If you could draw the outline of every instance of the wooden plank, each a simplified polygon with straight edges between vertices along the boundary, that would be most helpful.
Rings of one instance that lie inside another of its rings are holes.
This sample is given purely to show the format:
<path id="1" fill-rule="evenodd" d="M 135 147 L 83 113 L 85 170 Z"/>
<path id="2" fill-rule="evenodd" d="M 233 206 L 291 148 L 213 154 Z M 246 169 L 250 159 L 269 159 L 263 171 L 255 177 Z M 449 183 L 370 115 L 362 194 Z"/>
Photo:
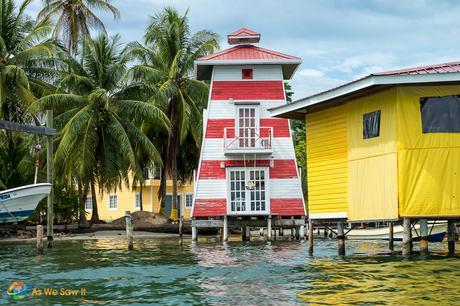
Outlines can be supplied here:
<path id="1" fill-rule="evenodd" d="M 45 126 L 37 126 L 25 124 L 21 124 L 13 122 L 2 120 L 0 120 L 0 129 L 8 130 L 13 131 L 23 132 L 40 135 L 52 136 L 56 134 L 56 129 L 44 127 Z"/>

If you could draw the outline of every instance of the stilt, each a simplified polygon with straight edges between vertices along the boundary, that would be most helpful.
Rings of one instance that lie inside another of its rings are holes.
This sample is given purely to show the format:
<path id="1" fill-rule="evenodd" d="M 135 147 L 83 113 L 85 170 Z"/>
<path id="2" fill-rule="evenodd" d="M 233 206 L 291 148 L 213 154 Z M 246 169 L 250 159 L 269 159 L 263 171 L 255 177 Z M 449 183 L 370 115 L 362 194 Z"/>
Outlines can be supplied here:
<path id="1" fill-rule="evenodd" d="M 402 251 L 402 256 L 405 257 L 409 257 L 411 253 L 411 244 L 412 240 L 411 227 L 411 220 L 408 218 L 404 218 L 403 221 L 403 232 Z"/>
<path id="2" fill-rule="evenodd" d="M 296 226 L 295 229 L 295 238 L 296 240 L 300 240 L 300 226 Z"/>
<path id="3" fill-rule="evenodd" d="M 259 229 L 259 234 L 262 238 L 264 235 L 264 228 L 262 227 L 260 228 Z"/>
<path id="4" fill-rule="evenodd" d="M 279 229 L 279 237 L 285 236 L 284 235 L 284 230 L 281 226 Z"/>
<path id="5" fill-rule="evenodd" d="M 313 223 L 311 219 L 309 219 L 308 226 L 308 253 L 311 257 L 313 254 L 313 231 L 314 231 L 313 227 Z"/>
<path id="6" fill-rule="evenodd" d="M 456 230 L 455 228 L 455 224 L 454 220 L 448 220 L 448 234 L 447 232 L 448 238 L 448 252 L 449 256 L 454 256 L 455 254 L 455 234 Z"/>
<path id="7" fill-rule="evenodd" d="M 37 225 L 36 230 L 37 228 L 36 245 L 37 251 L 37 255 L 43 255 L 44 248 L 43 235 L 43 226 L 41 225 Z"/>
<path id="8" fill-rule="evenodd" d="M 250 228 L 249 226 L 245 226 L 244 231 L 245 241 L 250 241 Z"/>
<path id="9" fill-rule="evenodd" d="M 192 226 L 192 241 L 197 241 L 197 228 L 196 226 Z"/>
<path id="10" fill-rule="evenodd" d="M 271 241 L 272 237 L 272 220 L 270 215 L 267 219 L 267 240 L 270 241 Z"/>
<path id="11" fill-rule="evenodd" d="M 389 224 L 389 251 L 393 252 L 394 250 L 394 226 L 393 222 L 390 221 Z"/>
<path id="12" fill-rule="evenodd" d="M 295 227 L 294 227 L 290 229 L 290 239 L 293 240 L 295 239 L 296 235 Z"/>
<path id="13" fill-rule="evenodd" d="M 304 240 L 305 238 L 305 225 L 301 225 L 299 228 L 299 238 L 300 240 Z"/>
<path id="14" fill-rule="evenodd" d="M 128 250 L 133 250 L 133 226 L 132 217 L 130 213 L 130 211 L 126 211 L 125 214 L 125 222 L 126 230 L 128 245 Z"/>
<path id="15" fill-rule="evenodd" d="M 228 241 L 228 218 L 229 217 L 225 216 L 223 218 L 223 235 L 222 240 L 225 241 L 223 242 Z"/>
<path id="16" fill-rule="evenodd" d="M 327 238 L 328 236 L 328 231 L 326 226 L 324 229 L 324 238 Z"/>
<path id="17" fill-rule="evenodd" d="M 420 219 L 419 223 L 420 225 L 420 252 L 426 254 L 428 254 L 428 223 L 427 219 Z"/>
<path id="18" fill-rule="evenodd" d="M 337 225 L 337 233 L 338 251 L 338 255 L 340 256 L 344 256 L 345 254 L 345 240 L 344 229 L 344 225 L 342 222 L 338 222 Z"/>
<path id="19" fill-rule="evenodd" d="M 179 219 L 179 237 L 182 238 L 183 236 L 183 217 L 182 215 Z"/>

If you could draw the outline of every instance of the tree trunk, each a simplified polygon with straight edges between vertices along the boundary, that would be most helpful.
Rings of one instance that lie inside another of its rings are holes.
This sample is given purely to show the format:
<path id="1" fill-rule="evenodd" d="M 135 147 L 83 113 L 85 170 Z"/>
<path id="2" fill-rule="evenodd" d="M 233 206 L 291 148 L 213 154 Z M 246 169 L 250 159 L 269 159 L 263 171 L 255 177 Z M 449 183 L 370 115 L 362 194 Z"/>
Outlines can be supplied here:
<path id="1" fill-rule="evenodd" d="M 91 180 L 91 185 L 92 203 L 92 209 L 91 224 L 99 223 L 100 221 L 98 213 L 98 209 L 97 202 L 96 194 L 94 180 Z"/>
<path id="2" fill-rule="evenodd" d="M 140 189 L 139 193 L 140 201 L 140 211 L 143 211 L 143 186 L 144 185 L 140 184 Z"/>
<path id="3" fill-rule="evenodd" d="M 178 219 L 178 209 L 177 196 L 178 192 L 177 187 L 177 158 L 175 152 L 176 151 L 174 148 L 174 153 L 172 159 L 172 202 L 171 219 L 176 220 Z"/>
<path id="4" fill-rule="evenodd" d="M 79 217 L 79 221 L 78 223 L 80 228 L 88 228 L 89 224 L 86 218 L 85 207 L 86 199 L 88 191 L 88 183 L 84 186 L 82 186 L 82 182 L 80 180 L 78 183 L 78 192 L 80 196 L 80 205 L 79 210 L 80 212 Z"/>

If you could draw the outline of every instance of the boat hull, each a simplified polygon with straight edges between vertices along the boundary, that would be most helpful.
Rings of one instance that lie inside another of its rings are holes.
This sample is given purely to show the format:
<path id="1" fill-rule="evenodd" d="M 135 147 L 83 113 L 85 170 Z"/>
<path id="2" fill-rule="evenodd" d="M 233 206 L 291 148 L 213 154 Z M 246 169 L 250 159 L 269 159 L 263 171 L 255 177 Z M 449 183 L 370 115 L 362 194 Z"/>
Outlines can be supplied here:
<path id="1" fill-rule="evenodd" d="M 350 231 L 347 235 L 347 239 L 352 240 L 389 240 L 389 231 L 388 226 L 384 228 L 368 229 L 355 229 Z M 438 223 L 430 223 L 428 227 L 428 241 L 433 242 L 441 242 L 445 237 L 447 230 L 447 222 L 440 222 Z M 402 241 L 403 237 L 403 227 L 399 225 L 394 227 L 393 231 L 394 235 L 394 241 Z M 420 231 L 419 224 L 416 224 L 412 230 L 413 241 L 420 241 Z"/>
<path id="2" fill-rule="evenodd" d="M 48 196 L 51 191 L 51 184 L 44 183 L 42 184 L 37 184 L 24 186 L 3 191 L 0 192 L 0 224 L 19 222 L 28 218 L 32 215 L 40 201 L 47 196 Z"/>

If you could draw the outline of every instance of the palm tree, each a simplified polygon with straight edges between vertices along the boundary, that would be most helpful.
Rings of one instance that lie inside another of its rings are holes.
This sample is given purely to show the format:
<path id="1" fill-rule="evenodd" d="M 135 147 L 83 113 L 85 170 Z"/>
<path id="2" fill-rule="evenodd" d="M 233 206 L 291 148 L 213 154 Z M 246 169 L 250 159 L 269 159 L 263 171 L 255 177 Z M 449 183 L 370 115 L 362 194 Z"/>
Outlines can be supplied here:
<path id="1" fill-rule="evenodd" d="M 38 20 L 57 17 L 57 21 L 53 33 L 53 37 L 61 39 L 67 46 L 70 51 L 74 53 L 77 51 L 78 41 L 90 38 L 90 31 L 95 30 L 107 33 L 103 22 L 91 11 L 95 9 L 111 12 L 116 20 L 119 18 L 120 14 L 117 8 L 110 3 L 110 0 L 45 0 L 45 5 L 38 15 Z"/>
<path id="2" fill-rule="evenodd" d="M 162 149 L 163 167 L 162 173 L 166 174 L 173 180 L 173 193 L 171 219 L 177 219 L 178 152 L 178 146 L 184 144 L 190 135 L 194 142 L 194 149 L 198 151 L 201 143 L 201 118 L 202 110 L 206 103 L 209 89 L 205 83 L 193 79 L 194 61 L 199 58 L 215 51 L 218 47 L 218 36 L 213 32 L 205 30 L 200 31 L 193 35 L 190 32 L 187 14 L 181 15 L 174 8 L 167 8 L 150 18 L 150 24 L 146 31 L 144 45 L 134 43 L 130 45 L 131 53 L 139 60 L 139 65 L 132 68 L 131 72 L 133 79 L 144 92 L 152 93 L 151 101 L 163 109 L 167 113 L 172 125 L 172 132 L 165 137 L 157 137 L 157 139 L 165 139 L 161 145 Z M 159 198 L 162 203 L 166 192 L 166 175 L 163 175 L 160 187 Z M 156 130 L 156 136 L 160 136 Z"/>
<path id="3" fill-rule="evenodd" d="M 157 129 L 168 131 L 170 124 L 166 115 L 152 104 L 128 98 L 125 93 L 126 85 L 124 81 L 129 59 L 126 52 L 120 48 L 119 36 L 109 38 L 103 34 L 95 39 L 88 39 L 83 42 L 82 59 L 62 58 L 68 65 L 69 72 L 61 81 L 58 87 L 58 93 L 41 98 L 34 103 L 33 107 L 40 110 L 51 108 L 59 114 L 54 120 L 61 133 L 54 160 L 56 172 L 65 174 L 67 179 L 76 178 L 81 181 L 85 190 L 91 189 L 93 205 L 92 223 L 99 221 L 95 191 L 96 186 L 107 192 L 115 190 L 124 182 L 128 183 L 128 174 L 133 173 L 139 177 L 143 170 L 135 155 L 135 147 L 153 163 L 162 163 L 158 150 L 134 123 L 134 120 L 143 120 L 155 125 Z"/>

